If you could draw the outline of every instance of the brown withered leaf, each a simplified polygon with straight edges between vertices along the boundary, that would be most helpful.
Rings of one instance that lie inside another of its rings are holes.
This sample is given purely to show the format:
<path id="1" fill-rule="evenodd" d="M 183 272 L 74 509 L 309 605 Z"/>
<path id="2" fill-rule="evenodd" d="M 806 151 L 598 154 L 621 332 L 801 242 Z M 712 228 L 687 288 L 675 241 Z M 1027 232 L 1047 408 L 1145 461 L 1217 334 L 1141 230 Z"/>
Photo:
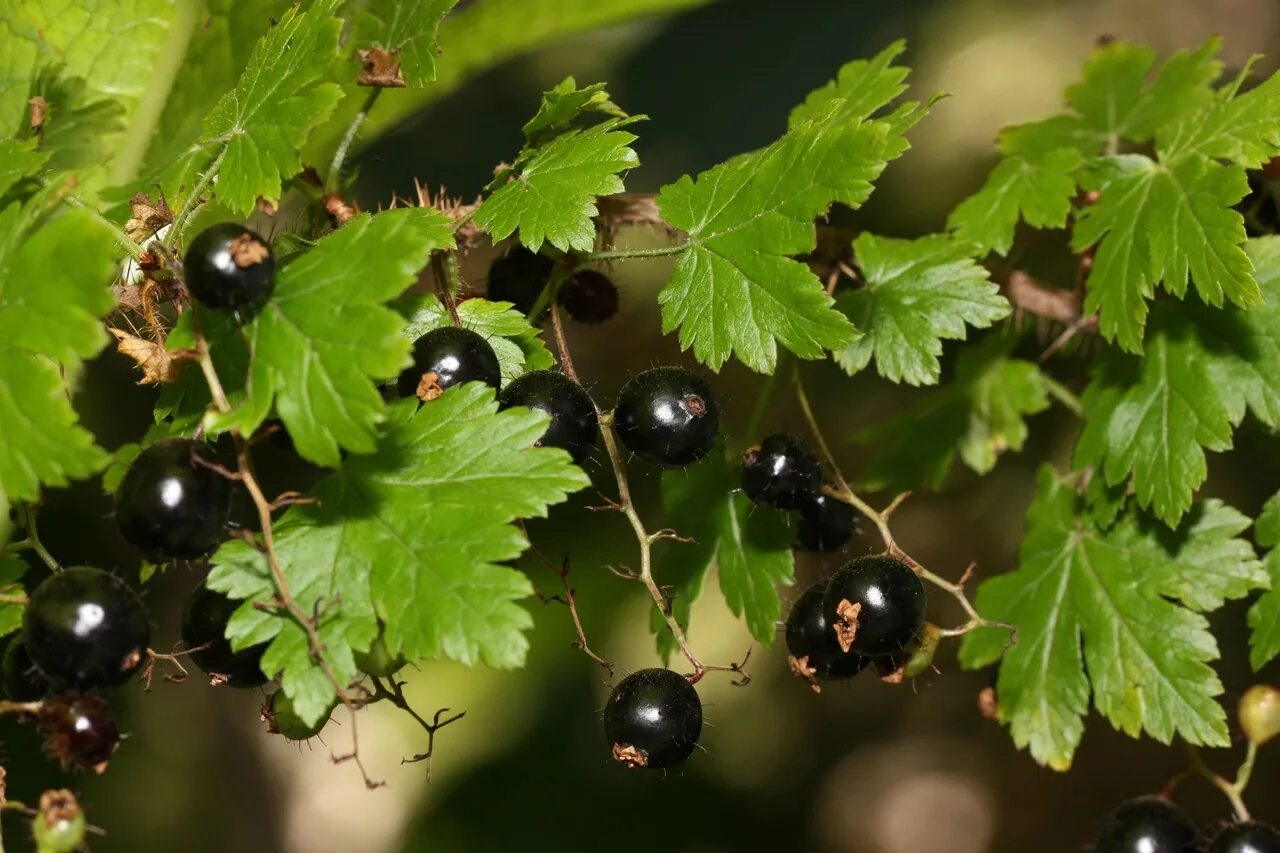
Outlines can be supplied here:
<path id="1" fill-rule="evenodd" d="M 118 351 L 135 362 L 143 374 L 139 384 L 173 383 L 177 381 L 185 365 L 185 359 L 178 354 L 169 351 L 161 344 L 134 335 L 121 329 L 109 328 L 108 331 L 116 338 Z"/>
<path id="2" fill-rule="evenodd" d="M 377 46 L 364 50 L 359 50 L 358 54 L 363 69 L 357 80 L 358 85 L 371 87 L 394 88 L 406 87 L 397 52 Z"/>
<path id="3" fill-rule="evenodd" d="M 130 200 L 131 216 L 124 228 L 127 235 L 136 242 L 144 244 L 148 241 L 162 228 L 172 223 L 174 219 L 174 213 L 162 197 L 154 202 L 144 193 L 134 193 Z"/>

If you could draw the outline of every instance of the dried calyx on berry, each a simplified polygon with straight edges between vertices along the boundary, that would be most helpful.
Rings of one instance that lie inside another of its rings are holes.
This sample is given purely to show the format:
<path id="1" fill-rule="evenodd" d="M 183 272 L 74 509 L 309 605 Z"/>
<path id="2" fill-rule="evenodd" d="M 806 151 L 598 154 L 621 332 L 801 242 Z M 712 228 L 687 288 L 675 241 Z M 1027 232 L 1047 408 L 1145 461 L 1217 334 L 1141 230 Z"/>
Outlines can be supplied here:
<path id="1" fill-rule="evenodd" d="M 67 768 L 91 769 L 101 774 L 120 743 L 120 735 L 106 701 L 96 694 L 69 693 L 52 697 L 43 701 L 37 715 L 45 740 L 45 748 Z"/>
<path id="2" fill-rule="evenodd" d="M 38 853 L 73 853 L 84 844 L 87 826 L 84 813 L 73 793 L 65 789 L 45 791 L 41 796 L 38 809 L 32 823 L 32 830 Z"/>
<path id="3" fill-rule="evenodd" d="M 846 679 L 858 674 L 868 665 L 871 659 L 841 649 L 834 632 L 824 616 L 822 605 L 826 583 L 814 583 L 796 599 L 787 618 L 785 635 L 789 654 L 789 663 L 793 673 L 805 679 L 815 692 L 821 692 L 820 680 L 835 680 Z"/>
<path id="4" fill-rule="evenodd" d="M 749 448 L 743 455 L 742 484 L 744 492 L 752 501 L 789 510 L 798 509 L 813 499 L 821 483 L 821 470 L 817 459 L 803 442 L 791 436 L 776 434 L 765 437 L 759 445 Z"/>
<path id="5" fill-rule="evenodd" d="M 596 270 L 584 269 L 577 271 L 557 288 L 557 303 L 574 320 L 588 324 L 603 323 L 615 315 L 619 306 L 619 296 L 617 287 L 607 275 Z"/>
<path id="6" fill-rule="evenodd" d="M 202 671 L 209 675 L 213 684 L 227 684 L 234 687 L 253 687 L 263 685 L 268 679 L 261 669 L 261 659 L 269 643 L 257 644 L 234 652 L 225 631 L 231 617 L 242 603 L 201 585 L 193 591 L 184 609 L 182 625 L 182 638 L 191 659 Z"/>
<path id="7" fill-rule="evenodd" d="M 194 559 L 210 551 L 222 540 L 230 513 L 231 485 L 226 476 L 218 470 L 217 456 L 208 444 L 183 438 L 161 440 L 145 448 L 129 466 L 116 493 L 114 504 L 117 525 L 124 540 L 151 559 L 183 558 Z"/>
<path id="8" fill-rule="evenodd" d="M 719 409 L 709 386 L 701 377 L 683 368 L 661 367 L 645 371 L 631 378 L 620 393 L 613 417 L 615 431 L 622 444 L 635 455 L 649 462 L 667 467 L 680 467 L 701 459 L 715 446 L 719 432 Z"/>
<path id="9" fill-rule="evenodd" d="M 596 408 L 587 392 L 576 382 L 559 372 L 550 370 L 541 370 L 527 373 L 509 383 L 497 397 L 501 409 L 520 406 L 540 411 L 550 416 L 550 424 L 535 445 L 562 449 L 568 452 L 576 464 L 580 464 L 587 458 L 599 436 L 599 426 Z"/>
<path id="10" fill-rule="evenodd" d="M 847 563 L 833 574 L 824 593 L 823 613 L 843 650 L 874 657 L 908 651 L 917 638 L 925 616 L 925 592 L 921 580 L 907 564 L 893 557 L 880 555 L 860 557 Z"/>
<path id="11" fill-rule="evenodd" d="M 261 307 L 270 297 L 275 285 L 275 261 L 270 246 L 259 234 L 237 223 L 219 223 L 204 230 L 191 241 L 184 256 L 183 267 L 186 285 L 192 296 L 206 308 L 231 311 L 251 311 Z"/>
<path id="12" fill-rule="evenodd" d="M 495 389 L 500 388 L 501 374 L 498 358 L 489 343 L 475 331 L 454 326 L 446 326 L 427 332 L 414 342 L 412 354 L 413 363 L 400 374 L 397 385 L 399 394 L 402 398 L 416 397 L 424 403 L 439 398 L 449 388 L 466 382 L 480 381 Z"/>
<path id="13" fill-rule="evenodd" d="M 701 701 L 696 691 L 686 678 L 668 669 L 653 668 L 637 671 L 620 682 L 610 696 L 603 711 L 604 732 L 615 760 L 629 767 L 654 769 L 672 766 L 686 760 L 695 748 L 701 733 L 703 718 Z"/>

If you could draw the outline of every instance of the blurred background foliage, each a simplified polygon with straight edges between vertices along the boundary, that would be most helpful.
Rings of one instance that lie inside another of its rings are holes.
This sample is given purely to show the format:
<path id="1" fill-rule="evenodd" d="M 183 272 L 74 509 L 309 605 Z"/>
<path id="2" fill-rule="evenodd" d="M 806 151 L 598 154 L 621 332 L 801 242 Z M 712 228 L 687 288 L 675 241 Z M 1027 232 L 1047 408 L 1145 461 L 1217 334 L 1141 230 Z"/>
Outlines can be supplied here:
<path id="1" fill-rule="evenodd" d="M 121 690 L 122 728 L 132 733 L 105 777 L 72 779 L 94 823 L 110 829 L 94 850 L 275 851 L 820 851 L 862 853 L 1075 851 L 1088 846 L 1096 819 L 1125 797 L 1158 790 L 1185 764 L 1180 749 L 1123 738 L 1094 716 L 1071 774 L 1041 769 L 977 712 L 976 697 L 991 675 L 958 672 L 950 645 L 937 657 L 939 672 L 903 686 L 883 685 L 869 675 L 814 695 L 787 672 L 784 649 L 753 649 L 748 688 L 712 674 L 698 687 L 706 705 L 705 751 L 672 773 L 629 773 L 610 763 L 597 712 L 608 692 L 608 674 L 569 646 L 574 633 L 565 607 L 529 601 L 537 623 L 528 668 L 509 673 L 430 662 L 409 673 L 408 693 L 420 710 L 466 709 L 465 719 L 440 733 L 431 783 L 422 765 L 400 765 L 400 758 L 425 749 L 421 730 L 394 710 L 375 706 L 359 718 L 365 766 L 388 787 L 366 792 L 354 767 L 329 762 L 350 744 L 350 719 L 340 711 L 318 740 L 300 748 L 265 733 L 258 691 L 208 690 L 198 679 Z M 512 156 L 540 92 L 572 73 L 580 83 L 607 80 L 617 103 L 652 120 L 639 127 L 642 166 L 628 177 L 628 189 L 646 192 L 775 138 L 792 106 L 845 62 L 907 37 L 914 95 L 951 93 L 911 135 L 914 149 L 887 171 L 870 203 L 845 224 L 910 237 L 940 229 L 950 208 L 982 181 L 993 158 L 992 137 L 1001 126 L 1050 113 L 1100 34 L 1148 42 L 1163 53 L 1223 34 L 1229 64 L 1278 47 L 1280 5 L 1273 0 L 904 0 L 735 0 L 625 4 L 688 10 L 575 34 L 539 0 L 480 0 L 462 5 L 442 34 L 441 85 L 426 105 L 399 106 L 390 92 L 358 158 L 357 196 L 367 209 L 413 192 L 414 180 L 470 198 L 486 183 L 495 164 Z M 957 470 L 938 494 L 916 494 L 895 519 L 899 540 L 935 571 L 955 577 L 974 559 L 982 577 L 1014 566 L 1036 465 L 1047 459 L 1066 465 L 1077 424 L 1057 408 L 1032 419 L 1029 446 L 982 479 Z M 588 637 L 623 672 L 656 664 L 645 595 L 601 568 L 633 559 L 634 543 L 620 516 L 586 510 L 599 497 L 589 492 L 529 529 L 535 545 L 554 560 L 568 553 Z M 622 292 L 622 314 L 605 326 L 569 329 L 578 369 L 601 400 L 609 401 L 627 376 L 649 365 L 682 360 L 674 338 L 661 336 L 655 297 L 670 268 L 657 261 L 613 270 Z M 828 363 L 804 368 L 820 417 L 848 473 L 856 476 L 876 451 L 854 438 L 929 393 L 890 386 L 865 373 L 852 380 Z M 110 502 L 90 483 L 50 495 L 41 526 L 60 560 L 132 572 L 137 565 L 109 522 Z M 148 423 L 150 399 L 121 358 L 109 353 L 91 365 L 79 405 L 107 448 L 139 438 Z M 1253 515 L 1280 481 L 1280 441 L 1246 425 L 1233 455 L 1211 457 L 1209 492 Z M 0 725 L 11 796 L 28 797 L 65 779 L 39 752 L 35 736 L 7 718 Z M 694 609 L 691 638 L 704 660 L 738 660 L 751 642 L 712 587 Z M 202 570 L 176 566 L 148 586 L 158 649 L 177 639 L 181 606 Z M 1228 709 L 1251 682 L 1244 646 L 1244 607 L 1237 602 L 1215 616 Z M 1027 234 L 1010 263 L 1065 283 L 1071 275 L 1060 235 Z M 732 364 L 716 380 L 731 440 L 743 429 L 760 381 Z M 1280 821 L 1280 750 L 1264 750 L 1250 793 L 1257 817 Z M 1178 797 L 1204 827 L 1228 817 L 1226 800 L 1200 782 L 1189 782 Z M 847 557 L 878 548 L 866 530 L 840 556 L 799 559 L 797 591 Z M 1034 358 L 1055 331 L 1016 321 L 992 333 L 1015 336 L 1019 353 Z M 644 515 L 657 518 L 657 472 L 636 465 L 632 479 Z M 1087 360 L 1069 351 L 1053 359 L 1051 373 L 1077 390 L 1087 378 Z M 801 431 L 803 425 L 787 394 L 777 396 L 765 429 Z M 282 490 L 313 476 L 278 454 L 269 475 Z M 464 277 L 480 292 L 492 250 L 480 249 L 464 266 Z M 522 565 L 545 594 L 558 592 L 558 578 L 528 558 Z M 615 0 L 575 3 L 603 24 L 618 18 Z M 587 465 L 606 495 L 613 489 L 602 450 Z M 950 601 L 935 595 L 932 619 L 947 625 L 959 619 Z M 6 837 L 20 850 L 21 824 L 6 817 Z M 657 241 L 659 235 L 632 232 L 621 241 Z M 1238 758 L 1210 755 L 1225 772 Z"/>

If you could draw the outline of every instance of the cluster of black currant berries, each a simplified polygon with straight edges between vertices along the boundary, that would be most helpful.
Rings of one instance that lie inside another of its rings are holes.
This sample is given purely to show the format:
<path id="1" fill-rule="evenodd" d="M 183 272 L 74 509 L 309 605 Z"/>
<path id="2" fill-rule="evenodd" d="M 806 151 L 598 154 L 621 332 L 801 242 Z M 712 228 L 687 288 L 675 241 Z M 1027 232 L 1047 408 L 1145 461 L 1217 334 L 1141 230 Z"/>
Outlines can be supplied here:
<path id="1" fill-rule="evenodd" d="M 797 539 L 800 546 L 811 551 L 822 553 L 838 550 L 848 542 L 854 532 L 855 516 L 853 507 L 824 491 L 820 464 L 814 454 L 802 441 L 786 434 L 775 434 L 767 437 L 743 454 L 742 486 L 745 493 L 753 502 L 799 513 Z"/>
<path id="2" fill-rule="evenodd" d="M 1104 821 L 1094 847 L 1094 853 L 1200 853 L 1203 849 L 1199 833 L 1189 818 L 1172 802 L 1160 796 L 1144 796 L 1123 803 L 1108 815 Z M 1273 826 L 1257 821 L 1244 821 L 1230 824 L 1217 831 L 1209 842 L 1208 853 L 1280 853 L 1280 832 Z"/>

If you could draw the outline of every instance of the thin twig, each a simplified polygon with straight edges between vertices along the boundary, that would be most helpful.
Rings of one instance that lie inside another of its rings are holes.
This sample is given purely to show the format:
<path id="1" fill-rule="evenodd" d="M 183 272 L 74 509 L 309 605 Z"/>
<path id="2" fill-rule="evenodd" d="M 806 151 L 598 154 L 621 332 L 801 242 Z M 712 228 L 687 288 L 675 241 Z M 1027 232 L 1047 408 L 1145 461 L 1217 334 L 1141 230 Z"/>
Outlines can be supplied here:
<path id="1" fill-rule="evenodd" d="M 444 707 L 436 711 L 431 723 L 426 721 L 409 703 L 403 693 L 404 682 L 396 681 L 394 677 L 388 680 L 390 688 L 377 678 L 372 679 L 376 689 L 370 702 L 387 701 L 407 713 L 422 726 L 428 736 L 428 747 L 426 751 L 401 760 L 401 764 L 427 762 L 427 781 L 431 782 L 432 766 L 436 733 L 441 729 L 463 718 L 467 712 L 460 712 L 446 719 L 440 719 L 451 710 Z"/>
<path id="2" fill-rule="evenodd" d="M 577 640 L 572 643 L 573 647 L 583 652 L 590 658 L 609 672 L 611 678 L 613 674 L 614 664 L 598 655 L 590 648 L 577 607 L 575 590 L 569 585 L 570 559 L 566 554 L 560 567 L 556 565 L 535 548 L 529 550 L 537 560 L 559 577 L 564 589 L 564 598 L 556 597 L 546 600 L 559 600 L 568 607 L 578 636 Z"/>
<path id="3" fill-rule="evenodd" d="M 31 547 L 52 572 L 57 573 L 62 571 L 62 566 L 51 554 L 44 545 L 39 536 L 37 526 L 37 509 L 32 505 L 24 505 L 22 511 L 23 526 L 27 533 L 27 539 Z"/>
<path id="4" fill-rule="evenodd" d="M 194 652 L 208 648 L 209 642 L 191 649 L 182 650 L 176 647 L 170 654 L 159 653 L 149 647 L 146 651 L 147 662 L 139 673 L 139 680 L 143 682 L 145 692 L 150 692 L 153 678 L 158 662 L 162 660 L 167 662 L 177 669 L 177 673 L 168 673 L 164 675 L 165 680 L 171 683 L 182 683 L 189 677 L 189 673 L 178 659 L 183 656 L 188 656 Z"/>
<path id="5" fill-rule="evenodd" d="M 576 384 L 581 384 L 576 370 L 574 366 L 571 354 L 564 331 L 557 296 L 558 287 L 572 275 L 573 267 L 567 266 L 558 266 L 551 274 L 547 290 L 553 333 L 559 355 L 561 367 L 565 375 Z"/>
<path id="6" fill-rule="evenodd" d="M 326 179 L 326 189 L 336 192 L 340 186 L 342 169 L 351 147 L 359 132 L 382 93 L 383 87 L 373 87 L 366 98 L 360 110 L 352 120 L 340 142 L 338 147 L 332 159 Z"/>
<path id="7" fill-rule="evenodd" d="M 1235 781 L 1230 781 L 1208 767 L 1204 761 L 1197 747 L 1187 742 L 1186 747 L 1191 765 L 1191 770 L 1219 789 L 1229 800 L 1237 820 L 1242 822 L 1250 820 L 1250 813 L 1243 799 L 1243 794 L 1250 781 L 1259 745 L 1251 741 L 1248 745 L 1245 758 L 1238 770 Z"/>
<path id="8" fill-rule="evenodd" d="M 332 762 L 336 765 L 351 762 L 355 763 L 362 776 L 365 785 L 368 790 L 374 790 L 386 785 L 385 781 L 372 779 L 367 770 L 360 755 L 358 735 L 359 728 L 356 713 L 363 707 L 362 703 L 352 702 L 347 706 L 350 713 L 352 746 L 351 751 L 341 755 L 331 752 L 330 757 Z"/>

